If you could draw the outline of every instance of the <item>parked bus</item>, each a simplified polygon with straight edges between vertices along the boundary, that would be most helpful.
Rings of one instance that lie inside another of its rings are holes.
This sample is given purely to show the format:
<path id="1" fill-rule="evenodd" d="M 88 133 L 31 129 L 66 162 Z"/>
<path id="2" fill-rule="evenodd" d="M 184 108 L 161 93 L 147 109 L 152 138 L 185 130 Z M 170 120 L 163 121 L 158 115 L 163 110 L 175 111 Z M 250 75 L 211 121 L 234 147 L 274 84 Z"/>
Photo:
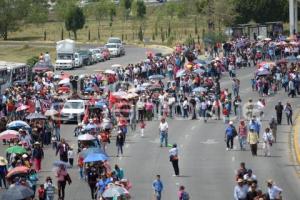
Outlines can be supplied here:
<path id="1" fill-rule="evenodd" d="M 2 69 L 2 73 L 5 73 L 3 69 L 6 69 L 6 75 L 7 79 L 6 77 L 2 82 L 6 82 L 1 85 L 1 91 L 3 91 L 7 88 L 15 84 L 24 84 L 28 82 L 28 75 L 29 71 L 28 70 L 28 66 L 24 63 L 20 63 L 8 62 L 0 61 L 0 69 Z M 0 81 L 1 82 L 1 79 Z"/>
<path id="2" fill-rule="evenodd" d="M 5 89 L 4 84 L 5 86 L 8 80 L 7 66 L 6 68 L 6 66 L 0 66 L 0 90 L 2 94 L 6 88 Z"/>

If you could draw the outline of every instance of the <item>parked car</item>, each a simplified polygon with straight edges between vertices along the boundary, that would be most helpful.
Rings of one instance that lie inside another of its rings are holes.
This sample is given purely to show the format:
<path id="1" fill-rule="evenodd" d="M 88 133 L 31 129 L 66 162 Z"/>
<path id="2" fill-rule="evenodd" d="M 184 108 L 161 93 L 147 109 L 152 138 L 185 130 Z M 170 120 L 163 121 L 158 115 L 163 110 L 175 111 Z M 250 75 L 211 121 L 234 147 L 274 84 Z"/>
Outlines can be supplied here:
<path id="1" fill-rule="evenodd" d="M 120 49 L 120 56 L 124 56 L 125 54 L 125 49 L 123 45 L 122 44 L 118 44 L 118 48 Z"/>
<path id="2" fill-rule="evenodd" d="M 92 49 L 93 53 L 95 53 L 96 57 L 96 61 L 99 62 L 104 61 L 104 58 L 102 54 L 99 49 Z"/>
<path id="3" fill-rule="evenodd" d="M 107 47 L 109 51 L 111 56 L 113 57 L 117 57 L 121 56 L 121 45 L 119 45 L 115 43 L 110 43 L 106 44 L 106 46 Z"/>
<path id="4" fill-rule="evenodd" d="M 94 63 L 92 55 L 92 54 L 93 53 L 88 50 L 79 50 L 78 52 L 81 57 L 82 57 L 82 61 L 84 66 L 92 65 Z"/>
<path id="5" fill-rule="evenodd" d="M 99 48 L 101 52 L 103 57 L 104 57 L 105 60 L 109 60 L 110 58 L 110 53 L 107 47 L 101 47 Z"/>
<path id="6" fill-rule="evenodd" d="M 93 64 L 96 63 L 97 63 L 97 59 L 96 52 L 93 51 L 93 49 L 89 49 L 89 52 L 91 52 Z"/>
<path id="7" fill-rule="evenodd" d="M 48 71 L 54 71 L 54 65 L 53 67 L 52 63 L 49 62 L 49 63 L 42 61 L 40 61 L 36 63 L 32 69 L 32 72 L 36 74 L 44 73 Z"/>
<path id="8" fill-rule="evenodd" d="M 81 122 L 84 116 L 85 110 L 85 101 L 83 100 L 67 100 L 64 104 L 60 114 L 63 122 L 73 121 L 77 122 Z"/>
<path id="9" fill-rule="evenodd" d="M 78 68 L 83 66 L 83 60 L 79 53 L 77 52 L 75 53 L 74 54 L 75 64 L 75 68 Z"/>
<path id="10" fill-rule="evenodd" d="M 121 44 L 122 44 L 122 40 L 120 38 L 116 37 L 112 37 L 108 38 L 107 44 L 108 43 Z"/>

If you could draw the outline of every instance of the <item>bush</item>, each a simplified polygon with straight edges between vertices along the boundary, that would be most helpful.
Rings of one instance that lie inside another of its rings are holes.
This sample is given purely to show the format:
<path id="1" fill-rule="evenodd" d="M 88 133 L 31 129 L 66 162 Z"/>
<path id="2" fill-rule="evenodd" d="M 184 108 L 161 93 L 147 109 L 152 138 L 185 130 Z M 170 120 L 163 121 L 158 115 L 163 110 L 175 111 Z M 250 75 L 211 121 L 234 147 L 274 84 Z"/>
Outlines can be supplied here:
<path id="1" fill-rule="evenodd" d="M 26 64 L 31 68 L 39 61 L 39 57 L 38 56 L 34 56 L 30 58 L 26 61 Z"/>

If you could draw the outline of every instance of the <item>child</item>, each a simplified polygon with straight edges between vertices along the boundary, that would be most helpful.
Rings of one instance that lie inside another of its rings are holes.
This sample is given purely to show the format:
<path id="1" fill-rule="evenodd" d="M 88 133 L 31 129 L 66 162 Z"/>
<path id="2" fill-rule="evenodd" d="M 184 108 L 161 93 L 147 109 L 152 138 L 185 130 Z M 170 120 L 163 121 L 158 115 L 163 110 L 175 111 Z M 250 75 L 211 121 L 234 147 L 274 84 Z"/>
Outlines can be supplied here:
<path id="1" fill-rule="evenodd" d="M 52 143 L 52 149 L 55 150 L 57 149 L 57 140 L 56 136 L 53 135 L 51 139 Z"/>
<path id="2" fill-rule="evenodd" d="M 41 184 L 38 190 L 38 196 L 39 200 L 45 200 L 45 195 L 46 197 L 44 186 L 45 185 Z"/>
<path id="3" fill-rule="evenodd" d="M 46 178 L 46 183 L 44 184 L 45 190 L 45 192 L 46 200 L 54 200 L 55 188 L 53 184 L 52 179 L 49 177 Z"/>
<path id="4" fill-rule="evenodd" d="M 146 125 L 144 121 L 145 120 L 141 120 L 140 126 L 141 130 L 141 137 L 144 137 L 144 130 Z"/>
<path id="5" fill-rule="evenodd" d="M 68 153 L 69 163 L 71 166 L 72 167 L 73 167 L 74 155 L 74 153 L 73 148 L 69 148 Z"/>

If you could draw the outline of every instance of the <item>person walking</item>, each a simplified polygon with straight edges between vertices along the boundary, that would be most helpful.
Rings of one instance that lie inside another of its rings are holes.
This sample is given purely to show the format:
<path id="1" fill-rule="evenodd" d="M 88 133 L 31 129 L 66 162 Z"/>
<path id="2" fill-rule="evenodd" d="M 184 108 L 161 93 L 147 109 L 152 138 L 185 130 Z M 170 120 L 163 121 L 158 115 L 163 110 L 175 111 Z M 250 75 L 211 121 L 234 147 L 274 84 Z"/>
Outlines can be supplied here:
<path id="1" fill-rule="evenodd" d="M 6 180 L 6 176 L 8 172 L 7 167 L 7 161 L 3 158 L 1 158 L 0 161 L 0 188 L 2 188 L 2 181 L 4 185 L 4 188 L 7 188 Z"/>
<path id="2" fill-rule="evenodd" d="M 274 116 L 273 115 L 269 123 L 269 126 L 273 135 L 274 141 L 274 143 L 276 143 L 277 135 L 277 121 L 276 121 Z"/>
<path id="3" fill-rule="evenodd" d="M 238 130 L 238 136 L 240 147 L 241 150 L 245 150 L 246 149 L 245 146 L 247 142 L 247 126 L 246 126 L 244 121 L 242 121 L 244 120 L 240 121 L 240 124 Z"/>
<path id="4" fill-rule="evenodd" d="M 270 200 L 278 200 L 282 199 L 282 196 L 281 195 L 283 191 L 282 189 L 275 185 L 273 180 L 269 179 L 267 182 L 267 194 Z"/>
<path id="5" fill-rule="evenodd" d="M 60 159 L 61 161 L 68 162 L 68 151 L 70 147 L 69 146 L 65 141 L 65 139 L 61 139 L 61 141 L 58 146 L 56 152 L 56 156 L 59 152 Z"/>
<path id="6" fill-rule="evenodd" d="M 294 82 L 291 78 L 288 83 L 289 93 L 288 94 L 288 98 L 290 95 L 293 99 L 296 95 L 296 90 Z"/>
<path id="7" fill-rule="evenodd" d="M 41 162 L 44 157 L 44 153 L 42 148 L 41 147 L 39 142 L 35 142 L 34 144 L 34 148 L 32 152 L 32 157 L 34 162 L 35 168 L 35 169 L 38 173 L 41 169 Z"/>
<path id="8" fill-rule="evenodd" d="M 64 165 L 60 165 L 57 171 L 56 172 L 57 181 L 58 191 L 59 200 L 64 200 L 65 196 L 65 190 L 66 184 L 68 181 L 69 185 L 71 184 L 71 180 L 69 175 L 67 171 L 65 166 Z"/>
<path id="9" fill-rule="evenodd" d="M 282 118 L 282 114 L 283 110 L 284 109 L 282 104 L 280 103 L 282 102 L 278 102 L 278 103 L 275 107 L 276 114 L 277 118 L 277 124 L 280 125 L 281 125 Z"/>
<path id="10" fill-rule="evenodd" d="M 160 147 L 164 146 L 163 145 L 163 141 L 165 143 L 165 147 L 169 146 L 168 145 L 168 124 L 165 119 L 166 118 L 162 118 L 159 126 L 160 142 Z"/>
<path id="11" fill-rule="evenodd" d="M 287 123 L 289 125 L 293 125 L 292 119 L 293 111 L 290 103 L 287 102 L 284 108 L 284 112 L 286 113 Z"/>
<path id="12" fill-rule="evenodd" d="M 234 192 L 233 197 L 234 195 L 234 200 L 247 200 L 246 198 L 247 196 L 248 188 L 247 184 L 245 184 L 243 179 L 239 179 L 237 180 L 237 184 L 234 188 Z"/>
<path id="13" fill-rule="evenodd" d="M 237 134 L 237 132 L 234 126 L 232 121 L 230 121 L 228 126 L 225 131 L 225 137 L 226 145 L 226 149 L 227 151 L 231 149 L 233 149 L 234 142 L 234 138 Z"/>
<path id="14" fill-rule="evenodd" d="M 31 169 L 29 173 L 29 177 L 28 178 L 30 182 L 31 186 L 31 188 L 33 191 L 34 192 L 33 197 L 34 198 L 36 193 L 37 185 L 37 181 L 39 180 L 37 172 L 33 169 Z"/>
<path id="15" fill-rule="evenodd" d="M 45 194 L 46 200 L 54 200 L 55 189 L 56 189 L 52 181 L 51 177 L 47 177 L 46 179 L 46 183 L 44 185 Z"/>
<path id="16" fill-rule="evenodd" d="M 172 176 L 179 176 L 179 171 L 178 160 L 179 162 L 178 151 L 177 144 L 173 144 L 172 148 L 169 151 L 169 155 L 170 161 L 172 164 L 175 174 Z"/>
<path id="17" fill-rule="evenodd" d="M 257 145 L 259 141 L 258 134 L 254 131 L 255 130 L 251 128 L 249 131 L 247 138 L 247 141 L 250 145 L 251 152 L 253 156 L 257 156 Z"/>
<path id="18" fill-rule="evenodd" d="M 93 200 L 96 199 L 96 186 L 98 175 L 96 171 L 96 168 L 92 166 L 88 171 L 87 174 L 87 178 L 88 184 L 90 188 L 91 193 L 91 197 Z"/>
<path id="19" fill-rule="evenodd" d="M 274 141 L 272 133 L 269 128 L 266 128 L 264 133 L 263 134 L 263 142 L 264 142 L 263 144 L 264 156 L 271 156 L 271 154 L 270 150 L 273 143 L 273 139 Z"/>
<path id="20" fill-rule="evenodd" d="M 69 147 L 68 154 L 68 158 L 70 166 L 73 167 L 74 159 L 74 151 L 72 147 L 70 149 Z"/>
<path id="21" fill-rule="evenodd" d="M 160 175 L 158 175 L 157 174 L 156 179 L 153 183 L 152 186 L 154 191 L 155 199 L 157 200 L 161 200 L 162 193 L 163 189 L 163 183 L 160 178 Z"/>
<path id="22" fill-rule="evenodd" d="M 120 129 L 116 138 L 117 154 L 117 158 L 121 152 L 121 155 L 123 155 L 123 148 L 125 140 L 124 135 Z"/>
<path id="23" fill-rule="evenodd" d="M 189 194 L 187 194 L 189 193 L 185 191 L 185 188 L 182 184 L 179 188 L 178 195 L 179 200 L 189 200 L 190 198 Z"/>

